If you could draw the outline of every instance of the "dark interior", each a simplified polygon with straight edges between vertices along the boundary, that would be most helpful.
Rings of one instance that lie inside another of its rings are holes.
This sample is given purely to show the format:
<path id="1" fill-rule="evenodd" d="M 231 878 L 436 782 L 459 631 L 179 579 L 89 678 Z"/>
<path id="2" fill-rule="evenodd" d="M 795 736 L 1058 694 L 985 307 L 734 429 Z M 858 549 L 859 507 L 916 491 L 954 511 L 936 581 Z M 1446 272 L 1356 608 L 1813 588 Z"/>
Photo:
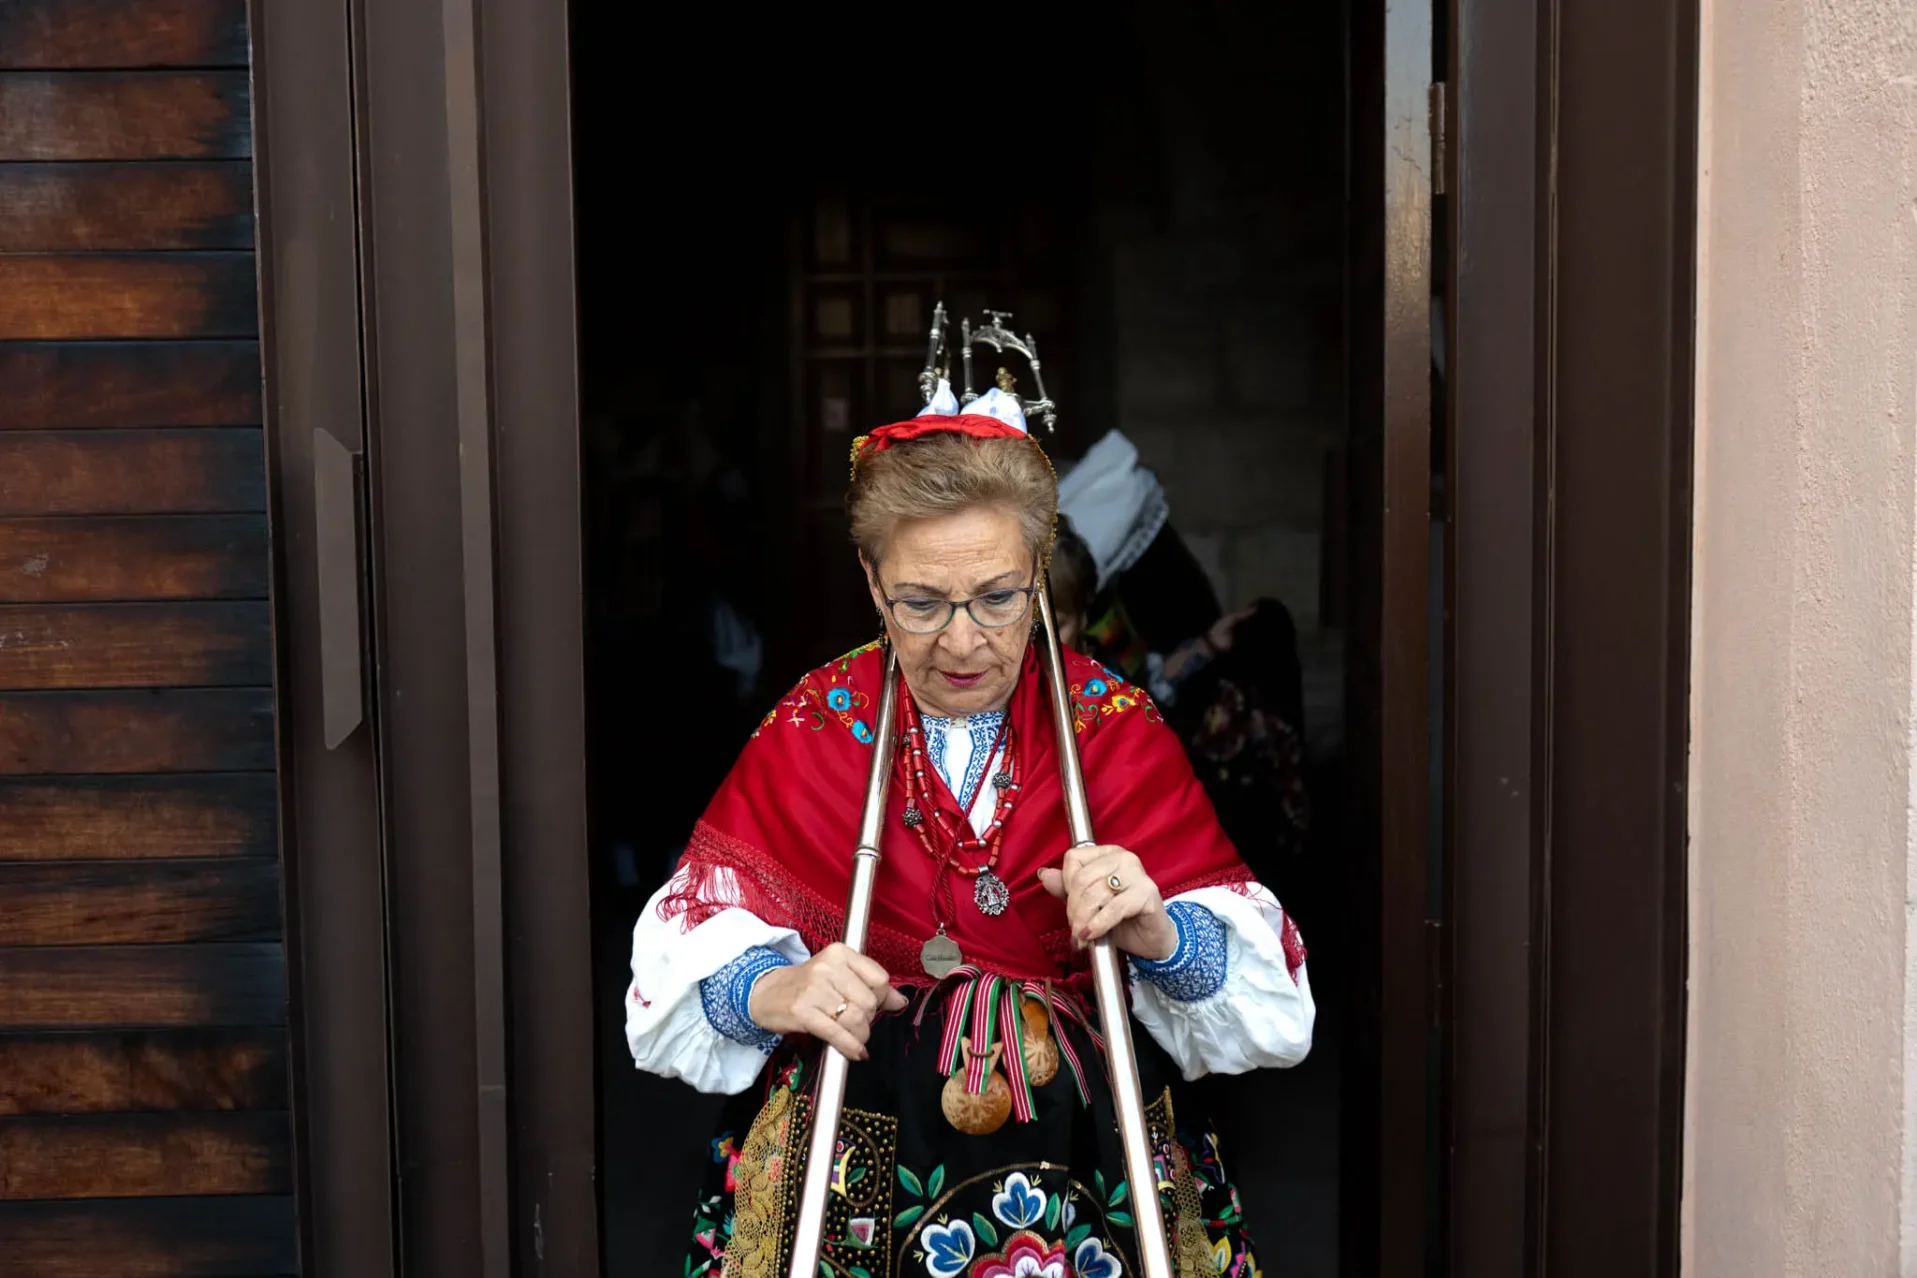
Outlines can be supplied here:
<path id="1" fill-rule="evenodd" d="M 896 10 L 869 24 L 817 9 L 807 18 L 574 4 L 574 119 L 588 532 L 590 749 L 604 1233 L 608 1275 L 680 1273 L 696 1186 L 710 1152 L 718 1100 L 633 1070 L 620 1019 L 631 926 L 757 718 L 803 671 L 870 638 L 875 627 L 840 514 L 848 445 L 859 429 L 912 414 L 932 302 L 974 318 L 991 306 L 1037 337 L 1061 421 L 1046 447 L 1062 469 L 1110 428 L 1122 428 L 1166 484 L 1172 526 L 1224 609 L 1275 598 L 1296 624 L 1312 824 L 1304 849 L 1256 867 L 1296 917 L 1309 945 L 1319 1027 L 1312 1057 L 1295 1070 L 1205 1081 L 1200 1095 L 1225 1135 L 1266 1274 L 1338 1274 L 1367 1230 L 1349 1186 L 1369 1183 L 1366 1094 L 1347 1077 L 1347 1028 L 1373 1015 L 1357 972 L 1378 851 L 1348 836 L 1343 655 L 1349 581 L 1376 567 L 1347 562 L 1346 514 L 1348 199 L 1347 14 L 1343 4 L 1145 6 L 1102 13 L 1020 13 L 1015 33 L 932 9 Z"/>

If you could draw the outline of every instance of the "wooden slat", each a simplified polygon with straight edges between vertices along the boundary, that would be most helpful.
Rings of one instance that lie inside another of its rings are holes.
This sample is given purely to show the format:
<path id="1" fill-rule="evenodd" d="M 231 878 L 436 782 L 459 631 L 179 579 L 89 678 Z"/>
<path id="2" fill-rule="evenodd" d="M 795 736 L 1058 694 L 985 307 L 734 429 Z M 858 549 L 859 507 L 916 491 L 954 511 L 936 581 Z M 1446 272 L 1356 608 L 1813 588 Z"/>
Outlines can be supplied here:
<path id="1" fill-rule="evenodd" d="M 271 857 L 276 851 L 276 787 L 270 773 L 41 779 L 0 777 L 0 861 L 236 857 Z"/>
<path id="2" fill-rule="evenodd" d="M 123 250 L 250 249 L 254 244 L 251 167 L 247 161 L 19 164 L 0 167 L 0 252 L 63 252 Z"/>
<path id="3" fill-rule="evenodd" d="M 0 694 L 0 775 L 106 774 L 270 770 L 274 764 L 273 703 L 269 689 L 181 689 L 84 692 L 29 692 Z"/>
<path id="4" fill-rule="evenodd" d="M 277 1026 L 285 1021 L 285 977 L 282 947 L 276 943 L 0 949 L 0 1030 L 75 1027 Z"/>
<path id="5" fill-rule="evenodd" d="M 265 598 L 268 584 L 268 548 L 265 519 L 253 514 L 185 517 L 109 517 L 86 519 L 0 519 L 0 603 Z"/>
<path id="6" fill-rule="evenodd" d="M 193 1195 L 281 1194 L 290 1192 L 290 1119 L 284 1111 L 207 1113 L 56 1116 L 52 1115 L 0 1118 L 0 1200 L 115 1198 Z"/>
<path id="7" fill-rule="evenodd" d="M 0 516 L 206 513 L 263 511 L 265 507 L 265 467 L 262 432 L 254 427 L 226 429 L 49 431 L 0 433 Z"/>
<path id="8" fill-rule="evenodd" d="M 229 1198 L 122 1199 L 79 1203 L 0 1203 L 0 1278 L 279 1278 L 297 1273 L 298 1262 L 293 1201 L 289 1196 Z"/>
<path id="9" fill-rule="evenodd" d="M 261 421 L 261 369 L 258 343 L 251 341 L 20 343 L 0 346 L 0 430 L 254 425 Z"/>
<path id="10" fill-rule="evenodd" d="M 208 252 L 171 254 L 32 255 L 0 257 L 0 297 L 7 299 L 0 311 L 0 340 L 35 340 L 145 338 L 250 337 L 257 332 L 255 260 L 251 253 Z"/>
<path id="11" fill-rule="evenodd" d="M 279 865 L 273 860 L 217 859 L 201 861 L 119 861 L 74 863 L 0 862 L 0 946 L 144 944 L 276 940 L 280 933 Z"/>
<path id="12" fill-rule="evenodd" d="M 0 69 L 107 69 L 152 67 L 239 67 L 248 64 L 245 0 L 0 0 Z"/>
<path id="13" fill-rule="evenodd" d="M 250 156 L 249 79 L 245 71 L 68 73 L 0 70 L 0 161 L 238 159 Z"/>
<path id="14" fill-rule="evenodd" d="M 269 606 L 264 601 L 80 605 L 0 605 L 0 691 L 103 688 L 267 686 L 273 679 Z"/>
<path id="15" fill-rule="evenodd" d="M 26 1034 L 0 1039 L 0 1115 L 115 1113 L 146 1111 L 280 1110 L 289 1103 L 288 1046 L 283 1029 L 239 1029 Z"/>

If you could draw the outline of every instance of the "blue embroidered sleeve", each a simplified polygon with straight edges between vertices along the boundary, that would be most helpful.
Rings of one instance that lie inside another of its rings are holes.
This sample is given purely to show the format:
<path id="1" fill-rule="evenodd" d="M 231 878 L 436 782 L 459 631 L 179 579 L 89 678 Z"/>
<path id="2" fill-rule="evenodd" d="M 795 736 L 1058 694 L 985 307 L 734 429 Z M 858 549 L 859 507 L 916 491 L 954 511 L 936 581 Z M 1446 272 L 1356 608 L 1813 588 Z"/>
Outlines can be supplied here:
<path id="1" fill-rule="evenodd" d="M 1226 928 L 1216 916 L 1202 906 L 1189 901 L 1173 901 L 1165 907 L 1177 930 L 1178 942 L 1174 954 L 1163 960 L 1145 960 L 1134 957 L 1132 963 L 1139 976 L 1173 999 L 1183 1002 L 1194 1002 L 1210 997 L 1223 985 L 1227 972 Z"/>
<path id="2" fill-rule="evenodd" d="M 782 1037 L 761 1028 L 752 1021 L 749 1012 L 750 995 L 757 980 L 768 972 L 791 964 L 788 959 L 776 951 L 763 947 L 753 947 L 699 983 L 703 1009 L 708 1021 L 717 1032 L 730 1039 L 770 1055 Z"/>

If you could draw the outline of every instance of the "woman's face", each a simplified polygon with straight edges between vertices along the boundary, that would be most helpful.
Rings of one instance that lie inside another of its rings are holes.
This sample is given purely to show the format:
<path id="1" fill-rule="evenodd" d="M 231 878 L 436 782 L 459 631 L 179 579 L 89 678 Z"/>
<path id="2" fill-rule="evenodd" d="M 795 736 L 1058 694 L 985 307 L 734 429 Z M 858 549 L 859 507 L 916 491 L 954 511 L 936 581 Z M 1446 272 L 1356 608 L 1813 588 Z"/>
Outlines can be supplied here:
<path id="1" fill-rule="evenodd" d="M 1022 590 L 1032 585 L 1036 559 L 1025 544 L 1021 522 L 1013 512 L 999 507 L 975 507 L 949 514 L 899 522 L 879 563 L 865 562 L 869 586 L 899 660 L 901 671 L 921 711 L 937 716 L 964 716 L 1002 708 L 1009 701 L 1030 635 L 1032 613 L 1028 604 L 1012 624 L 994 628 L 980 627 L 964 607 L 956 609 L 949 624 L 933 634 L 918 634 L 902 628 L 886 599 L 920 601 L 963 601 L 1000 591 Z"/>

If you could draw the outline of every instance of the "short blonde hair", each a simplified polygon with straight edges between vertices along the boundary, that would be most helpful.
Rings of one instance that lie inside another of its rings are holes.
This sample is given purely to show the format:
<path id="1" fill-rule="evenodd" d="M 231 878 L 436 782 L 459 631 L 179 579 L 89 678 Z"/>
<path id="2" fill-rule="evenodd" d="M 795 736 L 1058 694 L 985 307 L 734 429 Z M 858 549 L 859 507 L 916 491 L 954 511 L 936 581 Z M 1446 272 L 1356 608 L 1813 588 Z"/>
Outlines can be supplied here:
<path id="1" fill-rule="evenodd" d="M 852 539 L 868 562 L 878 563 L 899 521 L 947 514 L 978 506 L 997 506 L 1011 510 L 1020 519 L 1028 549 L 1044 557 L 1048 552 L 1057 509 L 1057 480 L 1049 462 L 1035 442 L 1027 439 L 981 439 L 943 431 L 903 442 L 860 459 L 845 501 Z"/>

